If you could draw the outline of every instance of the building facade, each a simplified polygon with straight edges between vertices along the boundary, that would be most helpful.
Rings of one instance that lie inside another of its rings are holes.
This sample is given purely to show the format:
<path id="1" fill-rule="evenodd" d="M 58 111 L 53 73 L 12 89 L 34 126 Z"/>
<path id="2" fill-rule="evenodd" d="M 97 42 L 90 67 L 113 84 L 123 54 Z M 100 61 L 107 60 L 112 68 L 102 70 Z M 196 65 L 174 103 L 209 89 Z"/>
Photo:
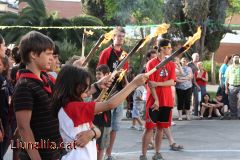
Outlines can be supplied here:
<path id="1" fill-rule="evenodd" d="M 9 12 L 14 13 L 18 14 L 16 13 L 18 13 L 18 9 L 16 5 L 15 7 L 14 5 L 7 2 L 0 1 L 0 14 L 3 13 Z"/>
<path id="2" fill-rule="evenodd" d="M 82 13 L 82 5 L 81 0 L 44 0 L 45 6 L 48 14 L 55 13 L 53 12 L 57 12 L 58 17 L 63 18 L 71 18 L 76 16 L 80 16 Z M 27 6 L 26 3 L 20 3 L 19 6 L 19 10 L 21 10 Z"/>

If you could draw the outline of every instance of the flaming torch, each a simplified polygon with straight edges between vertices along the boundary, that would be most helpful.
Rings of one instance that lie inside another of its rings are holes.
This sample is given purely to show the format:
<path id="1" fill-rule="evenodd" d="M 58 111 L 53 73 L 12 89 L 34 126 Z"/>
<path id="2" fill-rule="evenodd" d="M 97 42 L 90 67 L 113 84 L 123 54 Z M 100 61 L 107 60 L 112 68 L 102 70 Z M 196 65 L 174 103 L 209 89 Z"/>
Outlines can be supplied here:
<path id="1" fill-rule="evenodd" d="M 170 26 L 169 24 L 164 23 L 158 26 L 153 34 L 149 34 L 149 35 L 145 37 L 145 40 L 139 48 L 138 50 L 141 48 L 148 42 L 153 38 L 165 33 L 167 33 L 167 31 Z"/>
<path id="2" fill-rule="evenodd" d="M 187 42 L 179 49 L 176 51 L 170 56 L 162 61 L 156 66 L 153 69 L 146 73 L 147 76 L 151 75 L 153 73 L 170 61 L 174 59 L 173 58 L 185 52 L 199 39 L 200 39 L 201 35 L 201 29 L 202 28 L 198 27 L 197 32 L 192 36 L 194 37 L 189 37 Z"/>
<path id="3" fill-rule="evenodd" d="M 84 30 L 82 40 L 82 57 L 86 57 L 85 56 L 84 52 L 85 54 L 85 48 L 87 40 L 87 37 L 92 35 L 95 33 L 90 30 L 88 32 L 85 28 Z"/>
<path id="4" fill-rule="evenodd" d="M 113 30 L 109 32 L 104 34 L 105 35 L 101 35 L 101 36 L 92 48 L 88 54 L 85 60 L 82 65 L 83 67 L 87 65 L 87 64 L 92 58 L 94 54 L 102 44 L 105 44 L 109 42 L 113 37 L 115 33 L 115 31 Z"/>
<path id="5" fill-rule="evenodd" d="M 145 40 L 146 39 L 142 39 L 140 40 L 139 40 L 137 44 L 135 46 L 129 53 L 130 54 L 125 55 L 127 56 L 123 58 L 120 63 L 117 67 L 112 73 L 110 79 L 114 79 L 118 72 L 121 71 L 121 70 L 124 66 L 127 61 L 133 54 L 137 52 L 138 49 L 142 44 Z M 109 97 L 109 93 L 112 92 L 112 93 L 115 92 L 110 90 L 112 89 L 103 89 L 100 94 L 98 98 L 98 100 L 99 98 L 101 102 L 102 101 L 106 100 Z M 113 83 L 112 85 L 114 85 Z"/>

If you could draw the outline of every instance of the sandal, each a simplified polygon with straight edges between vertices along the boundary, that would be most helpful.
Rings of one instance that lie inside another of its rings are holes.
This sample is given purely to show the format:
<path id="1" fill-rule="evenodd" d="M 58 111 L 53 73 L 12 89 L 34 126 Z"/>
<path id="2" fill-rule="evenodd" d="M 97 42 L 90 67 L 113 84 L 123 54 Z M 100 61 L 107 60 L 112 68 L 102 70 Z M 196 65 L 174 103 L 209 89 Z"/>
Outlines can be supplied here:
<path id="1" fill-rule="evenodd" d="M 149 144 L 147 148 L 147 150 L 151 150 L 155 149 L 154 145 L 150 144 Z"/>
<path id="2" fill-rule="evenodd" d="M 183 146 L 176 143 L 172 143 L 174 144 L 170 145 L 170 149 L 174 151 L 179 151 L 185 148 Z"/>

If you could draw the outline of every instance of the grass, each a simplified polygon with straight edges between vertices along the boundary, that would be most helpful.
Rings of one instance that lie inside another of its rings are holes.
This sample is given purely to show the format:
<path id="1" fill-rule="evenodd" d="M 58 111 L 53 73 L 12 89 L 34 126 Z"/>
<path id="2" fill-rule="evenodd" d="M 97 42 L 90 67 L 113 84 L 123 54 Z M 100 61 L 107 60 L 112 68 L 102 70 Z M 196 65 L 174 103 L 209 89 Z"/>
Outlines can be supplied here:
<path id="1" fill-rule="evenodd" d="M 216 92 L 208 92 L 210 95 L 210 99 L 212 99 L 216 97 Z"/>

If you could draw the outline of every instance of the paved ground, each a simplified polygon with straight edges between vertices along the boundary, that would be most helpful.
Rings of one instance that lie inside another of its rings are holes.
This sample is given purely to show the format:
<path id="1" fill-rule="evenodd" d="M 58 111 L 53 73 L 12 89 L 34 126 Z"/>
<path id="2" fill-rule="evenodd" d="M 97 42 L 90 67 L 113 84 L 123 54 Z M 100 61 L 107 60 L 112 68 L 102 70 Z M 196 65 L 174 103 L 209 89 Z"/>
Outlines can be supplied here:
<path id="1" fill-rule="evenodd" d="M 171 151 L 170 152 L 168 142 L 165 138 L 163 141 L 162 148 L 162 153 L 166 160 L 240 160 L 240 141 L 239 137 L 240 129 L 240 120 L 197 120 L 197 117 L 193 117 L 194 120 L 190 121 L 174 121 L 178 124 L 172 127 L 173 134 L 176 142 L 184 145 L 185 149 L 181 152 Z M 121 122 L 121 129 L 118 134 L 114 148 L 113 153 L 114 157 L 118 160 L 137 160 L 141 152 L 141 142 L 142 132 L 128 129 L 131 123 L 131 120 L 125 120 Z M 9 149 L 8 152 L 4 158 L 4 160 L 10 160 L 12 156 L 11 155 L 11 149 Z M 208 86 L 208 91 L 216 91 L 217 86 Z M 151 159 L 151 156 L 155 153 L 151 149 L 148 153 L 148 159 Z M 177 114 L 176 108 L 174 110 L 174 118 Z"/>
<path id="2" fill-rule="evenodd" d="M 176 121 L 177 125 L 172 127 L 173 134 L 176 142 L 184 145 L 185 149 L 181 152 L 171 151 L 170 152 L 167 139 L 164 139 L 162 146 L 162 152 L 164 157 L 168 160 L 204 160 L 202 159 L 211 160 L 240 160 L 240 150 L 239 137 L 240 125 L 239 120 L 193 120 L 191 121 L 182 121 L 180 122 Z M 142 132 L 128 129 L 130 122 L 128 121 L 123 121 L 121 127 L 122 125 L 122 130 L 119 132 L 114 150 L 114 155 L 117 159 L 122 160 L 137 160 L 140 154 L 141 144 L 141 140 Z M 150 151 L 148 154 L 148 158 L 150 159 L 154 152 Z"/>

